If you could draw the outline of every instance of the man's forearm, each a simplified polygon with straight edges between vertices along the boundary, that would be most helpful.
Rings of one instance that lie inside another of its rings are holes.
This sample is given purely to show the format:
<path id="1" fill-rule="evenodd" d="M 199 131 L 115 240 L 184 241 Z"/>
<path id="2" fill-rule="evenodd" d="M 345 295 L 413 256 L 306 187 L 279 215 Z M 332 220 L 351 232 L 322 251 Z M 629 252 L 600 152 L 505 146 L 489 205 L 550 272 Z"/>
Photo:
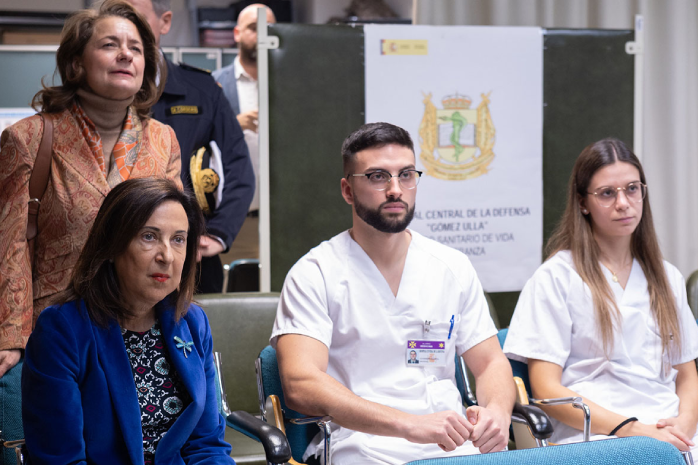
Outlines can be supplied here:
<path id="1" fill-rule="evenodd" d="M 326 373 L 328 358 L 327 346 L 309 337 L 298 335 L 283 335 L 277 341 L 277 354 L 285 398 L 288 406 L 304 414 L 316 416 L 321 415 L 330 415 L 336 424 L 360 432 L 384 436 L 400 437 L 412 442 L 437 444 L 450 451 L 463 444 L 469 437 L 473 427 L 464 416 L 451 410 L 425 415 L 414 415 L 380 404 L 366 400 L 355 394 L 335 379 Z"/>
<path id="2" fill-rule="evenodd" d="M 331 415 L 334 423 L 350 429 L 376 435 L 403 437 L 400 427 L 407 414 L 398 410 L 359 397 L 331 376 L 321 371 L 310 373 L 291 372 L 287 373 L 282 372 L 285 400 L 290 407 L 303 414 L 315 416 Z"/>
<path id="3" fill-rule="evenodd" d="M 479 405 L 483 407 L 497 409 L 510 415 L 512 411 L 516 396 L 515 388 L 510 363 L 505 357 L 499 357 L 493 360 L 485 370 L 476 380 L 476 395 Z"/>

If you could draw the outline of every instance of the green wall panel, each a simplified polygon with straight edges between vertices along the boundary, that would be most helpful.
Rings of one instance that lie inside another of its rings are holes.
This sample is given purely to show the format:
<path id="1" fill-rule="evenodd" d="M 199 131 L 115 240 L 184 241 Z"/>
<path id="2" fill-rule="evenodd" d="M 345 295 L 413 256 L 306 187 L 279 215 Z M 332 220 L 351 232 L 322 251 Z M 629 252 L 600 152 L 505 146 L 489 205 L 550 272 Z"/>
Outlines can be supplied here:
<path id="1" fill-rule="evenodd" d="M 271 290 L 280 291 L 287 272 L 295 262 L 312 248 L 351 226 L 351 210 L 341 196 L 340 181 L 342 177 L 341 144 L 347 135 L 364 123 L 364 46 L 363 29 L 346 26 L 326 26 L 278 24 L 269 27 L 269 35 L 280 37 L 280 49 L 269 51 L 270 142 Z"/>
<path id="2" fill-rule="evenodd" d="M 544 239 L 548 238 L 565 209 L 567 186 L 574 162 L 584 147 L 600 139 L 611 136 L 619 138 L 631 146 L 633 141 L 634 77 L 634 57 L 625 53 L 625 43 L 634 40 L 634 31 L 620 30 L 562 30 L 548 29 L 544 41 L 544 128 L 543 139 L 544 157 L 543 161 L 544 179 Z"/>

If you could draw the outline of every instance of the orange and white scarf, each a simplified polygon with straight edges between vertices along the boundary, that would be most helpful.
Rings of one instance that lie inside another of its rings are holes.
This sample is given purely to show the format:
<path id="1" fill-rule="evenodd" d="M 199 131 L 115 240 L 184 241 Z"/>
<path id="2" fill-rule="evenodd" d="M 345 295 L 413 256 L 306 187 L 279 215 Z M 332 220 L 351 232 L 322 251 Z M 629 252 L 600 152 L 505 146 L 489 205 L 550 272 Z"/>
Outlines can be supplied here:
<path id="1" fill-rule="evenodd" d="M 94 124 L 77 102 L 73 102 L 71 112 L 76 119 L 83 135 L 110 187 L 114 186 L 128 179 L 136 161 L 140 146 L 142 133 L 142 124 L 139 117 L 129 105 L 126 116 L 121 132 L 112 152 L 111 168 L 107 172 L 107 164 L 103 150 L 102 140 Z"/>

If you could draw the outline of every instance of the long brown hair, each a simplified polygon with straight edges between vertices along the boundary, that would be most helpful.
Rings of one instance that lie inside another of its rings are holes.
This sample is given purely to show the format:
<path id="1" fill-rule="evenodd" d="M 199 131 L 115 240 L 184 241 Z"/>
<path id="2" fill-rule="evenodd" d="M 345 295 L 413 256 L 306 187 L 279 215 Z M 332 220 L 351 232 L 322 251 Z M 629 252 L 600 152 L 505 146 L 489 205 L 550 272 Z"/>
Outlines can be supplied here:
<path id="1" fill-rule="evenodd" d="M 98 213 L 85 245 L 74 268 L 69 288 L 55 299 L 53 303 L 62 303 L 83 298 L 92 321 L 105 327 L 112 320 L 120 321 L 125 317 L 131 317 L 123 300 L 113 260 L 123 254 L 158 206 L 167 201 L 174 201 L 182 205 L 188 218 L 189 228 L 187 239 L 186 254 L 179 287 L 169 295 L 169 304 L 175 306 L 176 320 L 185 314 L 192 300 L 195 286 L 197 248 L 205 227 L 202 213 L 195 199 L 189 194 L 178 189 L 174 181 L 158 178 L 138 178 L 126 180 L 114 187 L 107 196 Z"/>
<path id="2" fill-rule="evenodd" d="M 620 313 L 612 291 L 603 275 L 599 262 L 600 252 L 594 237 L 590 218 L 581 212 L 580 199 L 587 197 L 591 179 L 598 170 L 619 161 L 631 164 L 638 170 L 641 182 L 646 184 L 645 174 L 638 158 L 621 140 L 608 138 L 589 145 L 579 155 L 570 178 L 566 210 L 546 246 L 547 258 L 562 250 L 570 250 L 577 272 L 591 291 L 598 329 L 602 337 L 604 350 L 607 357 L 613 344 L 613 330 L 615 323 L 620 324 Z M 681 343 L 676 301 L 669 284 L 654 227 L 648 193 L 643 200 L 643 212 L 639 223 L 631 237 L 631 254 L 639 262 L 647 280 L 652 313 L 657 324 L 662 342 L 663 354 L 680 355 Z"/>
<path id="3" fill-rule="evenodd" d="M 97 21 L 109 17 L 121 17 L 132 22 L 140 34 L 143 47 L 145 66 L 142 86 L 136 95 L 132 104 L 139 117 L 148 118 L 151 107 L 158 101 L 162 88 L 158 86 L 158 72 L 161 85 L 165 81 L 167 72 L 160 55 L 154 36 L 146 19 L 129 4 L 122 0 L 106 0 L 100 6 L 98 10 L 86 9 L 78 11 L 67 19 L 61 34 L 61 38 L 56 57 L 56 71 L 60 76 L 62 84 L 58 86 L 48 86 L 42 81 L 42 89 L 33 97 L 32 106 L 35 110 L 50 113 L 60 112 L 70 107 L 79 89 L 86 85 L 86 74 L 82 67 L 75 69 L 74 61 L 82 56 L 86 45 L 92 37 Z"/>

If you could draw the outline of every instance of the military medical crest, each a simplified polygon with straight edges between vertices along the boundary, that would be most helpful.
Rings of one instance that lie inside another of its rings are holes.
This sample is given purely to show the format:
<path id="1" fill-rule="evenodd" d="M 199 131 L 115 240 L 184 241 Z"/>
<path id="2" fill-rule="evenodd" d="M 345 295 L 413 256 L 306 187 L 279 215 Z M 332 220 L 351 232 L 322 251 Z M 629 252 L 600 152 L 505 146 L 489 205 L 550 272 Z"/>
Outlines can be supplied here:
<path id="1" fill-rule="evenodd" d="M 489 110 L 489 94 L 481 94 L 482 100 L 475 110 L 470 108 L 472 101 L 468 96 L 457 94 L 442 98 L 443 109 L 437 109 L 432 102 L 430 92 L 424 99 L 425 111 L 419 129 L 422 150 L 420 156 L 427 175 L 440 179 L 453 181 L 471 179 L 487 173 L 488 167 L 495 156 L 493 150 L 495 139 L 495 130 Z"/>

